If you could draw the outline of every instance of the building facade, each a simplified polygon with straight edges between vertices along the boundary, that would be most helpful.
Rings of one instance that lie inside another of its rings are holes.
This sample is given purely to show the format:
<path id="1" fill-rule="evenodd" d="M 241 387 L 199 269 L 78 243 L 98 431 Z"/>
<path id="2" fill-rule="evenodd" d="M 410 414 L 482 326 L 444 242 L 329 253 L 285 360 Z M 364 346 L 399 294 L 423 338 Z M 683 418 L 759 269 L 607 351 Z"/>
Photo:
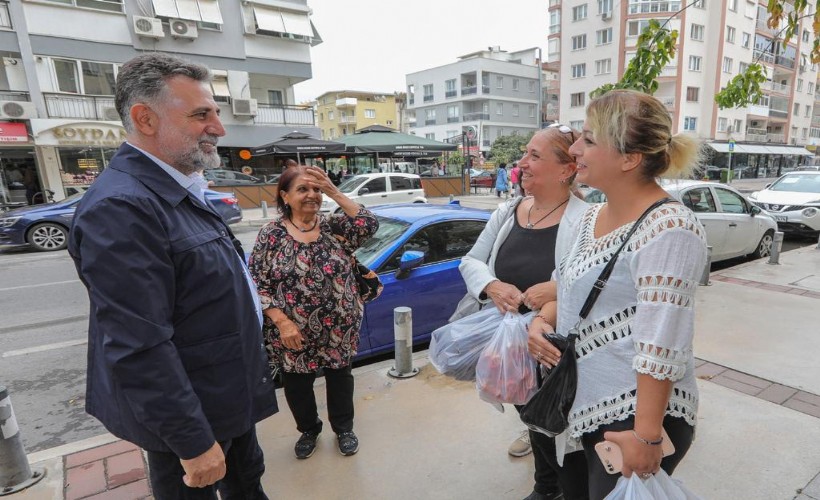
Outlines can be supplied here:
<path id="1" fill-rule="evenodd" d="M 355 133 L 359 129 L 372 125 L 381 125 L 398 130 L 401 126 L 402 115 L 399 109 L 401 102 L 396 95 L 392 94 L 347 90 L 326 92 L 317 98 L 315 108 L 317 124 L 321 131 L 322 139 L 330 140 Z"/>
<path id="2" fill-rule="evenodd" d="M 497 47 L 491 47 L 485 50 L 461 56 L 454 63 L 409 74 L 406 77 L 410 133 L 439 141 L 446 141 L 462 135 L 469 128 L 474 131 L 478 149 L 487 153 L 495 139 L 504 135 L 527 134 L 539 128 L 542 75 L 540 64 L 540 49 L 529 49 L 516 52 L 506 52 Z"/>
<path id="3" fill-rule="evenodd" d="M 619 79 L 635 54 L 638 37 L 652 18 L 679 32 L 676 56 L 665 68 L 658 79 L 659 86 L 654 95 L 664 103 L 673 117 L 674 131 L 695 134 L 712 147 L 714 163 L 724 167 L 729 161 L 746 175 L 769 175 L 802 162 L 811 154 L 803 147 L 809 143 L 818 67 L 809 60 L 813 39 L 811 15 L 803 19 L 800 32 L 787 44 L 766 23 L 769 16 L 764 2 L 741 0 L 699 0 L 675 16 L 686 3 L 664 0 L 614 2 L 610 0 L 549 0 L 548 56 L 550 63 L 559 64 L 561 77 L 560 121 L 581 128 L 590 91 Z M 756 103 L 745 108 L 719 110 L 714 96 L 753 61 L 765 65 L 768 80 L 764 85 L 764 96 Z M 733 161 L 728 155 L 730 142 L 736 142 Z"/>
<path id="4" fill-rule="evenodd" d="M 321 41 L 311 21 L 305 0 L 250 0 L 235 4 L 213 0 L 0 0 L 0 50 L 4 56 L 0 74 L 0 184 L 0 202 L 21 201 L 19 171 L 36 178 L 36 186 L 25 186 L 28 192 L 54 190 L 56 200 L 84 189 L 103 170 L 118 146 L 125 140 L 125 133 L 114 106 L 114 86 L 121 64 L 146 51 L 168 52 L 204 64 L 213 70 L 212 88 L 227 132 L 218 145 L 224 168 L 264 171 L 271 168 L 271 159 L 250 159 L 239 151 L 271 142 L 296 128 L 317 135 L 312 110 L 294 105 L 293 85 L 312 77 L 310 47 Z"/>

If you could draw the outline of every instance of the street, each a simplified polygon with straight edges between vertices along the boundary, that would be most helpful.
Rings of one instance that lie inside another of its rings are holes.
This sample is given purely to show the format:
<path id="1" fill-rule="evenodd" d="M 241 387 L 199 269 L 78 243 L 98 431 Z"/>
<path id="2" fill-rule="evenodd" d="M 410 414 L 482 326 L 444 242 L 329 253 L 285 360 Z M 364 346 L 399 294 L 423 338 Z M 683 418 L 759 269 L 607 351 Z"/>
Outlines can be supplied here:
<path id="1" fill-rule="evenodd" d="M 35 452 L 105 433 L 101 424 L 85 413 L 86 346 L 88 303 L 85 289 L 78 279 L 71 259 L 66 250 L 50 253 L 37 253 L 29 251 L 0 252 L 0 384 L 8 387 L 27 453 Z M 259 227 L 241 224 L 231 227 L 247 253 L 252 249 Z M 789 238 L 784 244 L 783 251 L 816 244 L 814 240 Z M 720 270 L 745 261 L 737 259 L 720 264 Z"/>

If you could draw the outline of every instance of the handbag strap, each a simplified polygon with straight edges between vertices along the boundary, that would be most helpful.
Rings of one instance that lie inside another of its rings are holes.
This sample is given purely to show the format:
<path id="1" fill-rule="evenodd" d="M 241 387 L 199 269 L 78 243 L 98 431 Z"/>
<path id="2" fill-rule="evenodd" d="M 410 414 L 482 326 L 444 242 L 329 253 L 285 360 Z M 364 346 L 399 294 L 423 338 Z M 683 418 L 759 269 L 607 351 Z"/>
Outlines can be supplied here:
<path id="1" fill-rule="evenodd" d="M 633 225 L 624 238 L 620 246 L 613 254 L 596 280 L 580 311 L 579 315 L 582 320 L 586 318 L 600 295 L 608 280 L 614 268 L 617 259 L 619 255 L 641 223 L 649 213 L 667 202 L 674 201 L 670 198 L 666 197 L 655 202 L 643 212 Z"/>

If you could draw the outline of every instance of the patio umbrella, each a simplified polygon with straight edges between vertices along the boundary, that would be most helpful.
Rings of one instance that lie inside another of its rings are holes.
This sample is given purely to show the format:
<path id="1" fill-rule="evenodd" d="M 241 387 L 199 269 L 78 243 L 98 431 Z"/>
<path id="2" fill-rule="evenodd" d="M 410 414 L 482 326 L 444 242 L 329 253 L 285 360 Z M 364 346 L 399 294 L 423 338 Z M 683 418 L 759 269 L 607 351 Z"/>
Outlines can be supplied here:
<path id="1" fill-rule="evenodd" d="M 430 153 L 436 153 L 446 151 L 455 151 L 458 147 L 454 144 L 449 144 L 407 134 L 400 133 L 390 128 L 379 125 L 373 125 L 359 130 L 356 134 L 340 137 L 339 141 L 345 144 L 349 151 L 360 153 L 381 153 L 396 156 L 423 156 Z"/>
<path id="2" fill-rule="evenodd" d="M 344 152 L 346 148 L 345 144 L 338 142 L 326 141 L 314 138 L 303 132 L 295 131 L 285 135 L 280 139 L 265 145 L 258 147 L 253 150 L 253 155 L 286 154 L 296 154 L 297 162 L 301 163 L 301 156 L 305 154 Z"/>

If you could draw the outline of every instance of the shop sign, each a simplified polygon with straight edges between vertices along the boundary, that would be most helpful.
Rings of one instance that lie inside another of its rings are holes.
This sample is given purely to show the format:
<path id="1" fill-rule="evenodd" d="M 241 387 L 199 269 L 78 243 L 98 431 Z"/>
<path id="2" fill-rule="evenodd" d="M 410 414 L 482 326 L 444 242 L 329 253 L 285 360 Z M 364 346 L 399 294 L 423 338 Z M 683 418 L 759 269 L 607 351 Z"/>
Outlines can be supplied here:
<path id="1" fill-rule="evenodd" d="M 27 129 L 25 123 L 0 122 L 0 142 L 5 143 L 9 142 L 12 143 L 18 143 L 20 142 L 25 143 L 29 141 Z"/>
<path id="2" fill-rule="evenodd" d="M 123 127 L 100 123 L 72 123 L 61 125 L 42 130 L 36 135 L 36 144 L 46 146 L 84 146 L 117 147 L 127 139 L 127 133 Z"/>

